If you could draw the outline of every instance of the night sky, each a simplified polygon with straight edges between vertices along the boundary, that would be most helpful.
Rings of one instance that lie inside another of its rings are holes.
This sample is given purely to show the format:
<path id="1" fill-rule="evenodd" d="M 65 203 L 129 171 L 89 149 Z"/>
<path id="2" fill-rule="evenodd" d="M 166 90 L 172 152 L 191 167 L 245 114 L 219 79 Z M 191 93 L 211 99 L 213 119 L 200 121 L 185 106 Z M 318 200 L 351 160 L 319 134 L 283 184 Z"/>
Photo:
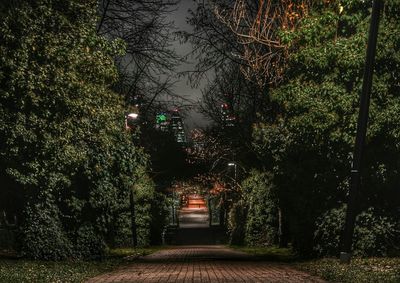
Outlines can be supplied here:
<path id="1" fill-rule="evenodd" d="M 178 30 L 191 31 L 191 26 L 187 24 L 187 18 L 189 14 L 188 10 L 196 7 L 195 0 L 181 0 L 178 5 L 177 10 L 172 12 L 169 16 L 169 20 L 173 22 Z M 185 77 L 176 77 L 177 82 L 173 90 L 176 94 L 181 95 L 192 100 L 195 106 L 196 106 L 201 98 L 201 90 L 207 83 L 207 78 L 204 78 L 200 83 L 199 88 L 192 88 L 189 83 L 188 79 Z M 190 130 L 196 127 L 201 127 L 206 125 L 210 122 L 194 108 L 194 109 L 189 112 L 185 121 L 187 128 Z M 186 44 L 182 44 L 176 39 L 171 46 L 177 53 L 179 55 L 183 56 L 191 52 L 192 46 L 190 43 Z M 188 62 L 182 64 L 177 68 L 177 72 L 192 70 L 196 63 L 195 59 L 189 58 Z"/>

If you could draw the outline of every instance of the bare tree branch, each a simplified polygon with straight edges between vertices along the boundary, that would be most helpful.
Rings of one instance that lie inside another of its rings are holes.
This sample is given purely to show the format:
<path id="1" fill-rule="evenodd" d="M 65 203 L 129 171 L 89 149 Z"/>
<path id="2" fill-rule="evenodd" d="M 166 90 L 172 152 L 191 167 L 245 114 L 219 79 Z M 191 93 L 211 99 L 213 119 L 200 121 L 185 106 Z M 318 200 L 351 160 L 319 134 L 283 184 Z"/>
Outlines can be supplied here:
<path id="1" fill-rule="evenodd" d="M 173 39 L 173 32 L 174 28 L 173 23 L 168 21 L 167 15 L 176 9 L 176 5 L 180 0 L 101 0 L 100 9 L 100 23 L 98 27 L 98 34 L 114 39 L 122 39 L 126 44 L 126 54 L 123 58 L 118 58 L 117 63 L 119 67 L 120 79 L 118 83 L 115 87 L 126 99 L 127 104 L 131 104 L 135 101 L 139 101 L 145 111 L 141 113 L 146 116 L 151 107 L 160 107 L 159 103 L 153 103 L 162 97 L 176 96 L 172 92 L 172 87 L 175 81 L 171 78 L 175 75 L 175 68 L 181 60 L 170 46 Z"/>
<path id="2" fill-rule="evenodd" d="M 243 46 L 243 51 L 238 54 L 239 58 L 247 62 L 247 66 L 242 66 L 241 70 L 247 79 L 254 80 L 258 85 L 273 84 L 279 82 L 282 78 L 289 52 L 289 45 L 282 41 L 282 33 L 295 30 L 302 19 L 307 16 L 310 4 L 310 0 L 297 0 L 299 1 L 287 0 L 278 1 L 272 0 L 260 0 L 256 3 L 251 1 L 241 0 L 236 0 L 232 8 L 226 7 L 214 6 L 214 12 L 216 16 L 235 36 L 239 44 Z"/>

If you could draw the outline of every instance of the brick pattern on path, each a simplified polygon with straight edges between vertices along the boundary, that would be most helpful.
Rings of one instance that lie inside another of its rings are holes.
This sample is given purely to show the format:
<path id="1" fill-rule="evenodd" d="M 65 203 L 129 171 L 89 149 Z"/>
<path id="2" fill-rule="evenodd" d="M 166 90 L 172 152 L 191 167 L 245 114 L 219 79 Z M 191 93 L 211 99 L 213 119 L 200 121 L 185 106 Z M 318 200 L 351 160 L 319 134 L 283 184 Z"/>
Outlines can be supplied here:
<path id="1" fill-rule="evenodd" d="M 326 282 L 318 278 L 294 269 L 287 265 L 278 263 L 262 261 L 257 260 L 246 254 L 221 246 L 183 246 L 179 247 L 172 247 L 144 257 L 140 260 L 130 265 L 110 273 L 101 275 L 91 279 L 88 282 L 156 282 L 262 282 L 296 283 L 307 282 Z"/>

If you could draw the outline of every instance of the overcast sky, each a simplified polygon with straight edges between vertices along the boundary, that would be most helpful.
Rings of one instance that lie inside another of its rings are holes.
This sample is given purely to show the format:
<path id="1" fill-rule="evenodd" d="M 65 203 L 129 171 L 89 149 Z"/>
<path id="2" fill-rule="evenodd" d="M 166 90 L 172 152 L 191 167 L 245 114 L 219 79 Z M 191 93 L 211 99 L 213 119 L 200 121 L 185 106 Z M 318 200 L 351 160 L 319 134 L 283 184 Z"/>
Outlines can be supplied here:
<path id="1" fill-rule="evenodd" d="M 195 0 L 181 0 L 176 11 L 172 12 L 169 16 L 169 20 L 174 22 L 175 26 L 179 30 L 191 31 L 191 26 L 187 24 L 187 17 L 189 16 L 188 9 L 194 9 L 196 6 Z M 201 98 L 201 88 L 206 85 L 206 78 L 201 82 L 198 88 L 192 88 L 189 83 L 186 77 L 180 77 L 182 78 L 177 78 L 177 82 L 174 88 L 174 92 L 179 95 L 186 96 L 184 97 L 189 98 L 195 102 L 198 102 Z M 192 129 L 195 127 L 201 127 L 206 125 L 209 123 L 203 115 L 199 113 L 197 109 L 193 109 L 193 110 L 189 112 L 185 122 L 190 131 Z M 183 56 L 191 52 L 193 46 L 189 43 L 185 44 L 182 44 L 177 40 L 173 42 L 172 48 L 180 55 Z M 193 70 L 195 65 L 196 61 L 190 58 L 188 62 L 180 65 L 177 70 L 178 72 L 190 70 Z"/>

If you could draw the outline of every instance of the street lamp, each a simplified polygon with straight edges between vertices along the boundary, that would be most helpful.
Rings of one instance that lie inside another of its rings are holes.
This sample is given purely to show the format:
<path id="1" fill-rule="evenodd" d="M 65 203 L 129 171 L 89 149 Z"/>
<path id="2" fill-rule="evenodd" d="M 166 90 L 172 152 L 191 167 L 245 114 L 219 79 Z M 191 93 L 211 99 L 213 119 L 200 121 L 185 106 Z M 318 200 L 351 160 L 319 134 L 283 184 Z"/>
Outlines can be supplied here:
<path id="1" fill-rule="evenodd" d="M 227 165 L 230 167 L 234 167 L 234 179 L 236 185 L 237 177 L 237 164 L 233 162 L 229 162 Z"/>
<path id="2" fill-rule="evenodd" d="M 139 114 L 137 113 L 130 113 L 125 116 L 125 126 L 126 130 L 134 129 L 138 124 L 139 120 Z"/>
<path id="3" fill-rule="evenodd" d="M 137 233 L 136 218 L 135 207 L 134 192 L 132 187 L 130 191 L 129 199 L 131 216 L 131 228 L 133 244 L 133 247 L 136 248 L 138 243 L 137 238 Z M 125 129 L 128 130 L 135 129 L 138 124 L 139 120 L 139 114 L 134 112 L 125 115 Z"/>
<path id="4" fill-rule="evenodd" d="M 361 175 L 361 165 L 362 161 L 366 135 L 372 82 L 373 67 L 375 59 L 376 47 L 380 13 L 383 6 L 383 0 L 374 0 L 373 4 L 368 41 L 365 67 L 364 71 L 363 82 L 358 120 L 353 162 L 351 172 L 351 182 L 349 192 L 346 215 L 344 235 L 343 236 L 341 245 L 340 262 L 343 263 L 350 263 L 351 255 L 351 250 L 355 225 L 355 221 L 357 214 L 357 195 L 360 189 Z"/>

